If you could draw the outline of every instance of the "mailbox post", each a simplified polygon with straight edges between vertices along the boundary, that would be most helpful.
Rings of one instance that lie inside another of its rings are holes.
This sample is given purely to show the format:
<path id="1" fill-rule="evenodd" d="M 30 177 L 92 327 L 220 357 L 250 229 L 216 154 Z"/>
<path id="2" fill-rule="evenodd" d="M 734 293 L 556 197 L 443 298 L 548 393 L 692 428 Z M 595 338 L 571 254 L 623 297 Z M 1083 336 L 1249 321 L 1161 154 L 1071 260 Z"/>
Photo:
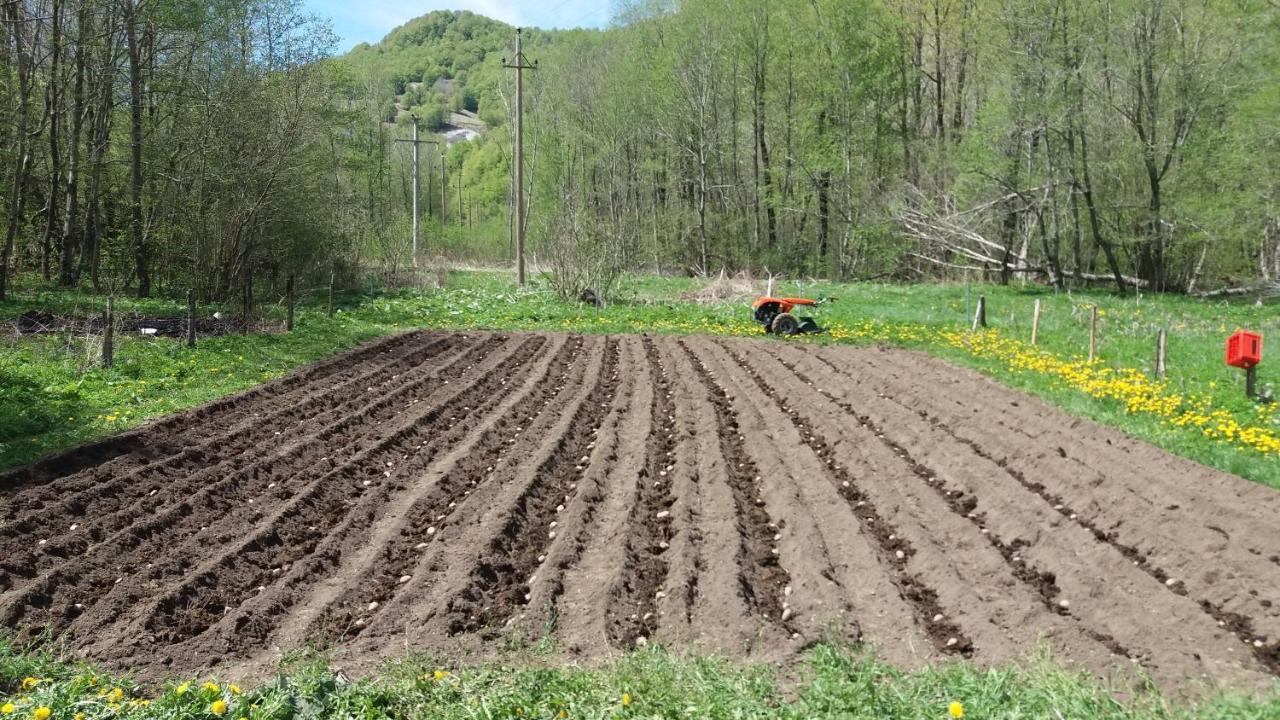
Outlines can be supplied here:
<path id="1" fill-rule="evenodd" d="M 1251 399 L 1256 398 L 1256 369 L 1262 358 L 1262 334 L 1246 331 L 1239 331 L 1231 336 L 1227 341 L 1226 352 L 1226 364 L 1246 370 L 1246 394 Z"/>

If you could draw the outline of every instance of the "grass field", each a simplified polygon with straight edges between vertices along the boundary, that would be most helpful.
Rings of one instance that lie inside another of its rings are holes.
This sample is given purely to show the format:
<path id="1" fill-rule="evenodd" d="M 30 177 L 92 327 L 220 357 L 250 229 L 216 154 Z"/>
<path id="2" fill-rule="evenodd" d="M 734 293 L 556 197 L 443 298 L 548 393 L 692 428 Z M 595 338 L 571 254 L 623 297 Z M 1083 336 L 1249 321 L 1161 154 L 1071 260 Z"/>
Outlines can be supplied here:
<path id="1" fill-rule="evenodd" d="M 838 297 L 817 313 L 832 332 L 803 342 L 885 343 L 917 348 L 979 370 L 1074 413 L 1123 430 L 1184 456 L 1280 489 L 1280 412 L 1276 403 L 1260 404 L 1244 398 L 1243 373 L 1222 363 L 1224 339 L 1238 327 L 1263 331 L 1266 359 L 1280 354 L 1280 315 L 1275 306 L 1256 307 L 1250 302 L 1208 302 L 1170 296 L 1054 293 L 1041 287 L 784 284 L 774 292 Z M 246 388 L 370 338 L 412 327 L 577 330 L 588 332 L 645 332 L 756 335 L 745 298 L 692 303 L 681 296 L 710 296 L 706 282 L 681 278 L 639 278 L 622 287 L 618 301 L 603 309 L 560 300 L 538 284 L 516 292 L 505 273 L 453 273 L 443 289 L 345 296 L 335 317 L 327 319 L 318 304 L 301 308 L 295 333 L 207 338 L 193 351 L 172 340 L 129 337 L 118 340 L 115 369 L 93 368 L 100 347 L 96 338 L 54 337 L 0 341 L 0 468 L 22 464 L 48 453 Z M 0 322 L 33 308 L 85 314 L 102 302 L 87 295 L 34 288 L 0 307 Z M 119 313 L 181 314 L 178 302 L 118 300 Z M 1156 330 L 1169 329 L 1167 381 L 1151 380 Z M 987 298 L 990 330 L 971 336 L 967 314 L 982 293 Z M 1099 306 L 1098 362 L 1087 364 L 1089 306 Z M 1032 305 L 1039 298 L 1043 308 L 1038 348 L 1029 346 Z M 1260 389 L 1273 394 L 1277 375 L 1265 360 L 1260 372 Z M 266 309 L 280 317 L 279 304 Z"/>
<path id="2" fill-rule="evenodd" d="M 414 657 L 389 665 L 372 679 L 348 680 L 321 655 L 299 656 L 285 663 L 280 674 L 258 686 L 244 687 L 205 678 L 177 678 L 159 687 L 143 687 L 61 659 L 47 650 L 26 651 L 0 643 L 0 712 L 7 717 L 42 720 L 245 718 L 249 720 L 284 720 L 288 718 L 437 718 L 446 720 L 612 718 L 862 718 L 884 720 L 925 720 L 951 718 L 1060 718 L 1102 720 L 1266 720 L 1280 716 L 1280 693 L 1268 699 L 1213 692 L 1193 700 L 1169 698 L 1147 689 L 1117 691 L 1094 678 L 1065 672 L 1046 657 L 1034 657 L 1019 665 L 987 669 L 957 664 L 904 673 L 876 661 L 870 653 L 819 644 L 799 664 L 781 673 L 773 666 L 743 666 L 720 659 L 673 656 L 658 648 L 642 650 L 604 666 L 556 668 L 487 666 L 456 669 L 440 658 Z"/>

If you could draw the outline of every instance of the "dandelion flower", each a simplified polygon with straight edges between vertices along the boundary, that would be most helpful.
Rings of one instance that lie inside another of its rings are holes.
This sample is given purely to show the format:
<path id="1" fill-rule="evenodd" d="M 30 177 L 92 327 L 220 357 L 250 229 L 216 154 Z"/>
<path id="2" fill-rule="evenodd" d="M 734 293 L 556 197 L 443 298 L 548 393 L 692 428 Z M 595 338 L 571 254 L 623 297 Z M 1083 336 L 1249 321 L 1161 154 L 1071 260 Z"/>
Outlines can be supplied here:
<path id="1" fill-rule="evenodd" d="M 123 696 L 123 690 L 117 686 L 107 693 L 105 697 L 108 699 L 108 702 L 115 703 L 120 701 Z"/>
<path id="2" fill-rule="evenodd" d="M 624 707 L 631 705 L 632 698 L 629 693 L 624 693 L 622 696 L 622 704 Z"/>
<path id="3" fill-rule="evenodd" d="M 76 713 L 73 718 L 73 720 L 85 720 L 85 717 L 83 713 Z"/>
<path id="4" fill-rule="evenodd" d="M 190 688 L 190 683 L 184 682 L 176 687 L 174 690 L 175 694 L 180 696 L 186 693 Z"/>
<path id="5" fill-rule="evenodd" d="M 228 690 L 234 695 L 239 695 L 242 693 L 242 689 L 236 684 L 233 683 L 228 685 Z"/>
<path id="6" fill-rule="evenodd" d="M 568 714 L 566 710 L 562 709 L 559 712 L 557 717 L 562 718 L 560 719 L 567 718 Z"/>
<path id="7" fill-rule="evenodd" d="M 13 713 L 17 709 L 13 703 L 9 702 L 0 707 L 0 714 L 8 715 Z"/>
<path id="8" fill-rule="evenodd" d="M 223 715 L 227 710 L 227 703 L 220 699 L 213 702 L 209 707 L 209 712 L 214 715 L 219 716 Z"/>
<path id="9" fill-rule="evenodd" d="M 201 685 L 201 689 L 205 691 L 215 692 L 215 693 L 220 691 L 220 687 L 215 683 L 207 681 Z"/>
<path id="10" fill-rule="evenodd" d="M 52 713 L 50 708 L 46 706 L 41 706 L 33 711 L 33 718 L 36 720 L 48 720 Z"/>
<path id="11" fill-rule="evenodd" d="M 442 670 L 438 669 L 434 671 L 433 676 L 437 682 L 442 681 L 447 677 L 447 673 Z"/>
<path id="12" fill-rule="evenodd" d="M 29 691 L 35 688 L 40 683 L 39 679 L 32 677 L 25 677 L 22 681 L 21 686 L 24 691 Z"/>
<path id="13" fill-rule="evenodd" d="M 964 717 L 964 710 L 963 706 L 960 702 L 952 701 L 948 707 L 948 714 L 953 718 L 959 719 Z"/>

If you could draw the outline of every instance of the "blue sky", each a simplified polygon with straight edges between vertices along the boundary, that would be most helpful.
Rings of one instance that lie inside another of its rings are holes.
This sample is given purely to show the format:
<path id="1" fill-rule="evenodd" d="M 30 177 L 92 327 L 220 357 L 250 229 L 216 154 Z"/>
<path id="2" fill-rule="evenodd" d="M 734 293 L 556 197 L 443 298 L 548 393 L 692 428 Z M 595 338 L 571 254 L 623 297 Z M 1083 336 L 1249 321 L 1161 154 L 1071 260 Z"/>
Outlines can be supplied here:
<path id="1" fill-rule="evenodd" d="M 467 10 L 515 25 L 546 28 L 599 27 L 607 24 L 611 14 L 610 3 L 606 0 L 470 0 L 436 1 L 432 0 L 306 0 L 306 4 L 313 12 L 332 19 L 334 29 L 341 38 L 339 51 L 344 51 L 361 42 L 376 42 L 396 26 L 434 10 Z"/>

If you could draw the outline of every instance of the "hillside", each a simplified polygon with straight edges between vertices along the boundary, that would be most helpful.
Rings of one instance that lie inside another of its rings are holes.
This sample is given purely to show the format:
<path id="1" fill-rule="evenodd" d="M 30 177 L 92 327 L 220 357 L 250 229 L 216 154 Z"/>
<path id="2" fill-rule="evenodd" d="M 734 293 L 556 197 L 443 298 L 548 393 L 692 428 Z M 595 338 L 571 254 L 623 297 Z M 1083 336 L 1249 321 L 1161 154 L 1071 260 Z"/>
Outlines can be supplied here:
<path id="1" fill-rule="evenodd" d="M 506 123 L 507 112 L 497 91 L 502 75 L 502 59 L 514 53 L 514 26 L 467 11 L 434 11 L 395 28 L 379 43 L 357 45 L 345 57 L 354 67 L 374 69 L 383 92 L 394 96 L 394 101 L 385 105 L 384 121 L 395 122 L 399 115 L 416 112 L 428 129 L 438 129 L 447 123 L 457 125 L 448 118 L 452 111 L 474 112 L 487 127 Z M 525 34 L 526 47 L 535 48 L 550 45 L 561 32 L 526 29 Z"/>

